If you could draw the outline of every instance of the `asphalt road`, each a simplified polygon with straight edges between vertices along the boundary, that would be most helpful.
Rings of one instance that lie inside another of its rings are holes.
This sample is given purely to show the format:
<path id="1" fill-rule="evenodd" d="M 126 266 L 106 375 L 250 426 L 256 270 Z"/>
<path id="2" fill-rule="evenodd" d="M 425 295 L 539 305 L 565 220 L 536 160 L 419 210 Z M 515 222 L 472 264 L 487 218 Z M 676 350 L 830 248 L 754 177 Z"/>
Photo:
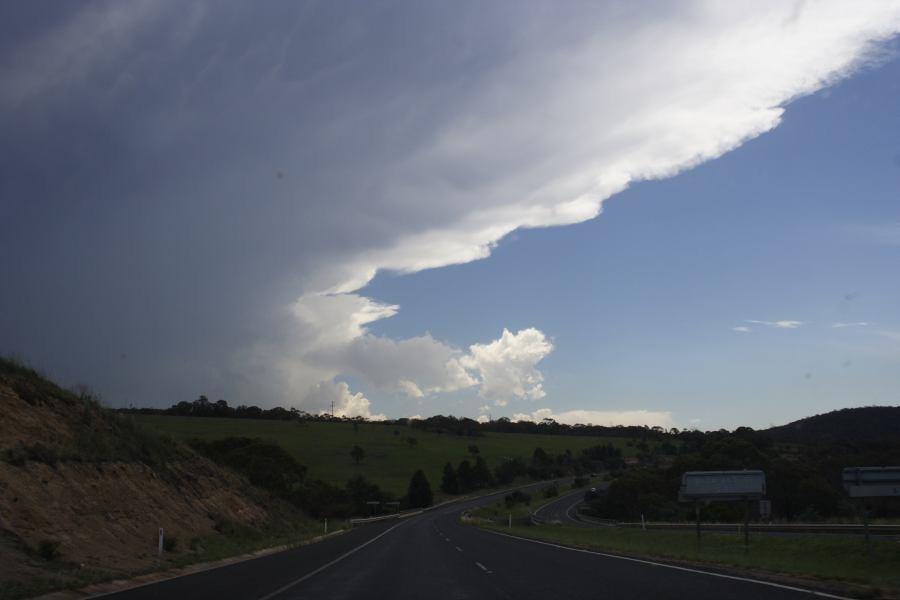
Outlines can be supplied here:
<path id="1" fill-rule="evenodd" d="M 555 500 L 542 506 L 535 511 L 535 515 L 541 522 L 550 523 L 559 523 L 567 526 L 588 527 L 594 527 L 596 524 L 577 519 L 576 506 L 583 502 L 584 494 L 587 488 L 580 489 L 564 494 Z M 609 485 L 607 481 L 596 486 L 599 489 L 605 489 Z"/>
<path id="2" fill-rule="evenodd" d="M 108 600 L 137 600 L 165 598 L 275 600 L 322 598 L 347 599 L 378 598 L 405 599 L 478 599 L 485 598 L 526 599 L 571 598 L 720 600 L 726 598 L 737 600 L 764 598 L 774 600 L 808 598 L 808 592 L 687 569 L 581 551 L 499 535 L 460 523 L 460 513 L 483 500 L 453 505 L 398 522 L 387 522 L 364 526 L 322 542 L 212 570 L 105 596 Z"/>

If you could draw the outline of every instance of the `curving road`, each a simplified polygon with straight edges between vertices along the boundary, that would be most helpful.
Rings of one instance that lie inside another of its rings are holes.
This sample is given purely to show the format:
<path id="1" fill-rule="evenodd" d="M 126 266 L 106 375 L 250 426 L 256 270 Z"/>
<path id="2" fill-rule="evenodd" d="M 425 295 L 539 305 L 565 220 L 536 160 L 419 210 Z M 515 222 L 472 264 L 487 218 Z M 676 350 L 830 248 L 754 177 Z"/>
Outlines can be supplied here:
<path id="1" fill-rule="evenodd" d="M 581 488 L 575 491 L 565 494 L 553 501 L 538 508 L 534 513 L 539 522 L 550 523 L 559 523 L 567 526 L 588 527 L 596 527 L 597 523 L 591 523 L 578 518 L 576 507 L 583 502 L 584 494 L 587 488 Z M 604 482 L 593 486 L 600 490 L 605 490 L 610 482 Z"/>
<path id="2" fill-rule="evenodd" d="M 573 599 L 620 598 L 743 600 L 762 598 L 777 600 L 808 598 L 810 594 L 804 590 L 649 562 L 611 556 L 514 538 L 460 523 L 460 512 L 492 499 L 488 498 L 448 506 L 406 520 L 368 525 L 319 543 L 106 596 L 110 600 L 139 600 L 164 598 L 278 600 L 321 598 L 348 599 L 379 598 L 404 599 L 526 599 L 569 598 Z M 576 495 L 572 494 L 553 503 L 563 506 Z"/>

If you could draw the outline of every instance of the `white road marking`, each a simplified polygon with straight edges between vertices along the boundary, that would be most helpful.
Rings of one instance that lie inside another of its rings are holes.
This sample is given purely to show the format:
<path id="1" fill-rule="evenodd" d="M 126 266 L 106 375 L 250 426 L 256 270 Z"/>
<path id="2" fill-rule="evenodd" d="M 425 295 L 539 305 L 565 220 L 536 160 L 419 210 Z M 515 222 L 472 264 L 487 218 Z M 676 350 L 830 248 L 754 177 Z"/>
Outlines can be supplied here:
<path id="1" fill-rule="evenodd" d="M 486 573 L 488 574 L 492 574 L 492 570 L 491 572 L 489 569 L 479 562 L 475 561 L 477 562 L 475 564 Z"/>
<path id="2" fill-rule="evenodd" d="M 464 552 L 463 551 L 459 546 L 455 546 L 456 550 L 460 552 Z"/>
<path id="3" fill-rule="evenodd" d="M 259 600 L 269 600 L 275 597 L 330 567 L 381 538 L 406 522 L 404 521 L 393 526 L 375 537 L 356 547 L 326 564 L 297 579 L 274 591 L 258 599 Z"/>
<path id="4" fill-rule="evenodd" d="M 570 551 L 595 555 L 607 558 L 622 560 L 698 574 L 751 583 L 809 594 L 814 596 L 839 600 L 853 600 L 850 598 L 826 593 L 767 581 L 684 567 L 642 559 L 635 558 L 570 547 L 533 539 L 515 536 L 486 529 L 482 531 L 520 541 L 533 543 Z"/>

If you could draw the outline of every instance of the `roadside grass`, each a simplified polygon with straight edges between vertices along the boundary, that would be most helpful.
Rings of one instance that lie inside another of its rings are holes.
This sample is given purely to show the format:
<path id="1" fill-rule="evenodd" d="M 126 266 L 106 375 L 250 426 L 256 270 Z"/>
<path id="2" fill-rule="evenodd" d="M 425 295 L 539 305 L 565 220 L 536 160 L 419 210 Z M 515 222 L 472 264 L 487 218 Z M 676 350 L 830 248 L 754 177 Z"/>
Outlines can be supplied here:
<path id="1" fill-rule="evenodd" d="M 271 548 L 305 545 L 325 532 L 321 523 L 308 523 L 301 525 L 286 523 L 271 524 L 260 530 L 228 522 L 217 524 L 222 535 L 214 535 L 185 540 L 179 538 L 173 552 L 164 554 L 159 560 L 143 568 L 126 570 L 114 570 L 82 567 L 64 560 L 55 560 L 47 563 L 48 572 L 45 576 L 3 582 L 0 586 L 0 600 L 19 600 L 61 590 L 78 590 L 94 585 L 129 579 L 159 572 L 163 578 L 167 570 L 238 557 Z M 329 533 L 349 529 L 349 523 L 345 520 L 329 522 Z"/>
<path id="2" fill-rule="evenodd" d="M 498 523 L 506 524 L 511 516 L 514 524 L 525 525 L 529 520 L 530 514 L 542 505 L 552 501 L 557 498 L 545 498 L 539 493 L 531 494 L 531 500 L 526 504 L 518 503 L 510 507 L 502 500 L 475 508 L 468 513 L 469 517 L 479 522 Z"/>
<path id="3" fill-rule="evenodd" d="M 257 437 L 273 441 L 292 454 L 299 462 L 308 467 L 307 477 L 343 486 L 353 476 L 362 475 L 388 492 L 398 496 L 405 494 L 412 474 L 419 468 L 424 470 L 437 500 L 444 497 L 439 489 L 443 467 L 448 461 L 456 467 L 462 459 L 474 460 L 467 447 L 474 444 L 491 469 L 501 464 L 505 459 L 519 457 L 529 461 L 536 446 L 556 455 L 569 450 L 576 455 L 586 448 L 610 442 L 622 449 L 625 456 L 633 455 L 636 449 L 626 445 L 627 439 L 590 436 L 561 436 L 530 434 L 488 433 L 478 438 L 428 432 L 407 427 L 373 423 L 360 423 L 356 432 L 352 423 L 307 422 L 303 423 L 281 421 L 148 415 L 133 415 L 136 422 L 183 441 L 193 438 L 209 441 L 231 436 Z M 359 445 L 366 455 L 359 465 L 355 465 L 350 453 L 354 445 Z M 414 438 L 416 443 L 409 443 L 408 438 Z"/>
<path id="4" fill-rule="evenodd" d="M 703 533 L 701 551 L 697 549 L 694 532 L 647 530 L 616 528 L 581 528 L 556 525 L 515 526 L 511 530 L 500 524 L 482 524 L 485 528 L 519 536 L 589 549 L 639 557 L 667 559 L 716 566 L 734 567 L 777 575 L 797 576 L 839 584 L 851 584 L 854 593 L 860 597 L 879 597 L 883 594 L 893 597 L 900 595 L 900 543 L 873 539 L 871 557 L 867 555 L 862 537 L 828 536 L 785 536 L 763 535 L 751 536 L 749 551 L 745 551 L 742 535 Z"/>
<path id="5" fill-rule="evenodd" d="M 505 498 L 493 503 L 480 506 L 468 512 L 469 517 L 477 522 L 486 523 L 503 524 L 505 529 L 511 516 L 514 525 L 530 525 L 530 515 L 545 505 L 556 501 L 565 496 L 575 491 L 581 493 L 594 481 L 589 481 L 588 486 L 573 487 L 567 484 L 557 484 L 548 481 L 546 485 L 531 493 L 529 503 L 517 503 L 512 506 L 506 506 Z M 559 493 L 549 497 L 544 495 L 544 491 L 555 484 Z"/>

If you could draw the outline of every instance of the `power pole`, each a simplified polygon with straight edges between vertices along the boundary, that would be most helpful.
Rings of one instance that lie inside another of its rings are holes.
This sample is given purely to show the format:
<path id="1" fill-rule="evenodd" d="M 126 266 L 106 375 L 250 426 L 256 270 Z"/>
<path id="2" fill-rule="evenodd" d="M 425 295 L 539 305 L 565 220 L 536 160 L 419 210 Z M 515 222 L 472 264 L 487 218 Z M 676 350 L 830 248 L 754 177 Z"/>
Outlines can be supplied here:
<path id="1" fill-rule="evenodd" d="M 331 403 L 331 416 L 333 420 L 334 418 L 334 400 L 332 400 Z"/>

